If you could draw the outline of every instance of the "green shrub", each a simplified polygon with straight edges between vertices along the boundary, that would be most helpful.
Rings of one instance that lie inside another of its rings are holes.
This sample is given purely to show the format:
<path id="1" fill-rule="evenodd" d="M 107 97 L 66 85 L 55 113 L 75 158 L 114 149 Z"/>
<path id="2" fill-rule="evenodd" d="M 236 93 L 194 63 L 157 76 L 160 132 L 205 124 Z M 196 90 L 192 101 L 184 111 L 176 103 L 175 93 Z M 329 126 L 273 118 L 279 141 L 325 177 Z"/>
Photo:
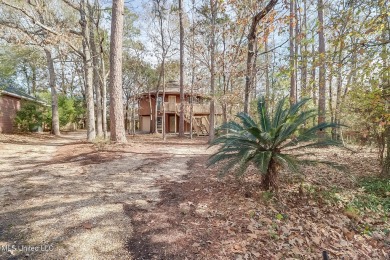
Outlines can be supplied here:
<path id="1" fill-rule="evenodd" d="M 61 127 L 65 126 L 69 123 L 77 123 L 78 118 L 81 118 L 85 111 L 82 100 L 78 99 L 74 97 L 69 97 L 65 95 L 59 95 L 58 98 L 58 104 L 59 122 Z M 45 118 L 45 123 L 49 126 L 51 126 L 52 117 L 52 113 L 51 109 L 47 111 L 47 115 Z M 47 101 L 51 104 L 51 99 L 50 97 L 46 97 Z"/>
<path id="2" fill-rule="evenodd" d="M 77 114 L 76 115 L 75 103 L 73 98 L 70 98 L 64 95 L 60 95 L 58 98 L 58 106 L 59 118 L 60 126 L 62 127 L 70 123 L 75 121 Z"/>
<path id="3" fill-rule="evenodd" d="M 23 101 L 21 104 L 21 108 L 18 112 L 17 110 L 16 116 L 14 120 L 15 123 L 20 130 L 25 132 L 34 130 L 38 127 L 42 127 L 43 122 L 46 120 L 46 107 L 42 106 L 42 105 L 35 102 L 29 101 Z"/>
<path id="4" fill-rule="evenodd" d="M 309 147 L 321 147 L 331 145 L 339 145 L 341 143 L 324 138 L 318 139 L 317 133 L 331 127 L 337 127 L 338 125 L 330 123 L 323 123 L 301 131 L 298 131 L 307 121 L 312 119 L 317 115 L 315 110 L 304 111 L 302 109 L 309 99 L 304 99 L 287 108 L 284 108 L 287 102 L 287 96 L 279 101 L 273 115 L 269 112 L 264 96 L 258 100 L 257 109 L 257 120 L 244 113 L 240 113 L 236 116 L 240 119 L 241 123 L 231 121 L 221 126 L 221 130 L 227 130 L 227 134 L 218 137 L 213 141 L 211 145 L 220 145 L 218 151 L 209 158 L 208 165 L 211 166 L 218 162 L 223 161 L 227 163 L 220 173 L 224 174 L 238 165 L 235 173 L 239 176 L 244 174 L 249 165 L 254 165 L 262 176 L 262 186 L 267 190 L 273 190 L 278 188 L 278 174 L 281 168 L 286 168 L 292 171 L 298 171 L 300 164 L 311 164 L 319 162 L 302 159 L 301 156 L 307 154 L 293 155 L 293 151 Z M 322 162 L 336 166 L 328 162 Z"/>

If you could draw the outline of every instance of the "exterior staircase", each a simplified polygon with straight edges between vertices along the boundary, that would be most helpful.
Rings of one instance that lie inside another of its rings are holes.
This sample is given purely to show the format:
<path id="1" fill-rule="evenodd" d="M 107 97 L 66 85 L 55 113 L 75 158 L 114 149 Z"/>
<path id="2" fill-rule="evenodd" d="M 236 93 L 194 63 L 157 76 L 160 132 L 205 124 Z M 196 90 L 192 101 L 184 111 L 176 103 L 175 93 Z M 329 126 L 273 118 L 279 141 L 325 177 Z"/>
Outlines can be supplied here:
<path id="1" fill-rule="evenodd" d="M 195 131 L 198 137 L 199 136 L 208 136 L 209 134 L 209 121 L 207 116 L 193 116 L 192 119 L 192 127 Z M 184 114 L 184 118 L 185 122 L 190 123 L 190 114 L 189 112 L 185 112 Z M 176 109 L 176 113 L 179 117 L 180 115 L 179 109 Z"/>
<path id="2" fill-rule="evenodd" d="M 209 122 L 207 116 L 193 116 L 193 127 L 196 132 L 198 136 L 207 136 L 209 133 Z"/>

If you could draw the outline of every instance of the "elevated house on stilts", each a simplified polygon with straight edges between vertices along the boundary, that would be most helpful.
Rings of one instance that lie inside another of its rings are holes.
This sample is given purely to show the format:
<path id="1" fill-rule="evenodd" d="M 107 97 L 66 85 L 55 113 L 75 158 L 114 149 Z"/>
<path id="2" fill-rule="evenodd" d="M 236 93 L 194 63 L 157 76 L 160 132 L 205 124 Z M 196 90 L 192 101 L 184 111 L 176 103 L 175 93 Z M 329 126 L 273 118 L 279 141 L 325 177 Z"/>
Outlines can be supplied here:
<path id="1" fill-rule="evenodd" d="M 160 88 L 160 91 L 147 92 L 139 94 L 138 99 L 138 107 L 139 129 L 141 132 L 148 133 L 162 132 L 163 114 L 163 108 L 165 108 L 165 129 L 166 133 L 178 133 L 179 129 L 180 105 L 181 105 L 179 85 L 175 82 L 168 82 L 165 91 L 165 97 L 163 101 L 163 92 Z M 208 135 L 210 124 L 209 126 L 210 106 L 210 98 L 206 95 L 195 93 L 192 94 L 185 90 L 184 99 L 184 118 L 185 120 L 184 129 L 187 134 L 191 131 L 199 136 L 203 136 Z M 218 126 L 222 118 L 222 113 L 221 108 L 216 105 L 215 114 L 217 124 Z"/>

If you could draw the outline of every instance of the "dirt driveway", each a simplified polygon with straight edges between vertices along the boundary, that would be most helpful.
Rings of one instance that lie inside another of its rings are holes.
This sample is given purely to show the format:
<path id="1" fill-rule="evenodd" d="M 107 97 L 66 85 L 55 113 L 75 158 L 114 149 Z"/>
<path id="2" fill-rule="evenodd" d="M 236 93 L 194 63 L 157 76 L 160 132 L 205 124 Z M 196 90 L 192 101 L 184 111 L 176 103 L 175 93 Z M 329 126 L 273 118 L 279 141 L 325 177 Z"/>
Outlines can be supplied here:
<path id="1" fill-rule="evenodd" d="M 44 259 L 133 259 L 125 244 L 132 236 L 133 227 L 128 211 L 132 206 L 148 209 L 160 201 L 160 188 L 157 182 L 176 181 L 180 182 L 182 176 L 188 173 L 187 163 L 193 156 L 208 154 L 206 139 L 199 139 L 195 141 L 172 139 L 168 139 L 168 145 L 151 138 L 146 140 L 133 139 L 128 145 L 116 146 L 84 143 L 85 133 L 71 133 L 59 138 L 44 136 L 0 136 L 0 259 L 19 259 L 23 258 Z M 166 238 L 172 243 L 181 238 L 181 234 L 172 234 Z"/>

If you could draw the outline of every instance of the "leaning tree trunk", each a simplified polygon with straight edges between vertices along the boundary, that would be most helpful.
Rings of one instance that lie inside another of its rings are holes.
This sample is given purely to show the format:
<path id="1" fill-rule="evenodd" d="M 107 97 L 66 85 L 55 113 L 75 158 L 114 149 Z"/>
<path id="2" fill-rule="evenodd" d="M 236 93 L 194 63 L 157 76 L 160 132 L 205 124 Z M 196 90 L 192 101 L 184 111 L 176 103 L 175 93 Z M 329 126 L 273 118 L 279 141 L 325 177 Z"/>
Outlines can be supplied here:
<path id="1" fill-rule="evenodd" d="M 57 136 L 60 135 L 59 120 L 58 103 L 58 99 L 57 92 L 55 86 L 56 82 L 56 78 L 53 59 L 52 60 L 51 50 L 45 47 L 44 51 L 45 51 L 48 68 L 49 74 L 49 83 L 51 92 L 52 104 L 52 124 L 51 133 Z"/>
<path id="2" fill-rule="evenodd" d="M 276 4 L 279 0 L 271 0 L 263 10 L 258 13 L 252 18 L 252 22 L 249 33 L 247 37 L 248 41 L 248 50 L 247 54 L 246 73 L 245 83 L 244 98 L 244 112 L 248 114 L 249 110 L 249 98 L 251 87 L 252 80 L 251 77 L 253 69 L 253 61 L 255 50 L 256 32 L 256 28 L 260 20 L 264 18 L 272 9 Z"/>
<path id="3" fill-rule="evenodd" d="M 125 134 L 123 110 L 122 72 L 122 56 L 123 34 L 124 0 L 114 0 L 112 7 L 111 39 L 110 46 L 110 84 L 109 88 L 110 92 L 110 128 L 111 134 L 110 139 L 115 142 L 126 143 L 127 141 Z"/>

